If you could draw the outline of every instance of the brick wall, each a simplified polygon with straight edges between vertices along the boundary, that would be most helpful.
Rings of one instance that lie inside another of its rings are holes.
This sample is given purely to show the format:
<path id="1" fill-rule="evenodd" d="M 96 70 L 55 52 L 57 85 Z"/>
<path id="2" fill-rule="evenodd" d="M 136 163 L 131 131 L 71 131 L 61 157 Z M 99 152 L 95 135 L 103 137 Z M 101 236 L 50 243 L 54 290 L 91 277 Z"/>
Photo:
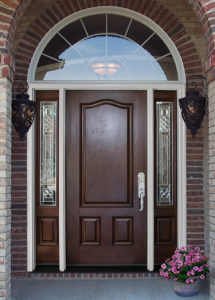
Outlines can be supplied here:
<path id="1" fill-rule="evenodd" d="M 201 129 L 197 131 L 195 138 L 192 138 L 190 131 L 187 130 L 187 243 L 190 245 L 199 245 L 202 249 L 204 246 L 204 202 L 203 187 L 204 177 L 203 154 L 204 147 L 203 138 L 204 140 L 202 127 Z"/>
<path id="2" fill-rule="evenodd" d="M 176 45 L 180 53 L 183 60 L 187 76 L 192 73 L 202 73 L 202 62 L 204 58 L 205 49 L 202 43 L 203 34 L 201 34 L 198 21 L 193 13 L 185 2 L 179 1 L 178 6 L 170 1 L 163 1 L 165 5 L 157 2 L 152 5 L 147 5 L 142 1 L 130 1 L 129 8 L 143 13 L 153 20 L 166 31 Z M 16 76 L 26 78 L 31 58 L 35 49 L 39 42 L 48 30 L 58 21 L 65 17 L 69 14 L 80 9 L 75 2 L 70 1 L 71 5 L 64 1 L 59 1 L 49 6 L 41 0 L 31 4 L 22 18 L 14 43 L 14 55 L 16 63 Z M 12 243 L 12 276 L 25 276 L 26 264 L 26 242 L 25 238 L 26 206 L 26 145 L 21 143 L 17 143 L 17 135 L 13 132 L 13 141 L 12 145 L 13 149 L 12 166 L 12 174 L 19 176 L 19 180 L 13 180 L 12 191 L 12 224 L 16 226 L 22 221 L 22 225 L 13 232 Z M 188 219 L 188 244 L 204 246 L 204 214 L 203 191 L 203 131 L 199 130 L 194 140 L 188 132 L 187 145 L 187 164 L 188 170 L 187 189 L 188 201 L 187 205 Z M 128 2 L 124 1 L 122 7 L 127 7 Z M 18 184 L 20 179 L 22 185 Z M 20 244 L 19 248 L 16 244 Z"/>
<path id="3" fill-rule="evenodd" d="M 21 0 L 19 6 L 17 1 L 3 0 L 2 14 L 0 28 L 2 35 L 0 35 L 0 45 L 2 52 L 10 52 L 13 50 L 16 63 L 16 77 L 26 78 L 30 61 L 35 50 L 39 42 L 48 30 L 59 21 L 68 15 L 83 8 L 100 5 L 114 5 L 132 9 L 146 15 L 157 23 L 172 39 L 179 51 L 183 60 L 187 76 L 193 73 L 202 73 L 202 64 L 206 58 L 206 50 L 203 32 L 206 37 L 209 52 L 213 53 L 213 41 L 211 41 L 210 26 L 213 26 L 212 21 L 212 13 L 206 3 L 206 1 L 162 0 L 158 1 L 137 0 L 133 1 L 107 0 L 90 1 L 51 0 L 47 1 L 43 0 Z M 26 266 L 26 155 L 26 140 L 21 143 L 17 134 L 13 132 L 12 145 L 12 239 L 12 271 L 14 276 L 25 276 Z M 187 139 L 187 184 L 188 240 L 188 244 L 197 244 L 203 246 L 204 242 L 204 230 L 203 175 L 205 166 L 203 162 L 204 146 L 207 142 L 204 138 L 204 128 L 197 132 L 196 138 L 192 139 L 189 133 Z"/>
<path id="4" fill-rule="evenodd" d="M 208 116 L 204 116 L 203 124 L 204 144 L 204 158 L 203 162 L 204 172 L 204 183 L 203 188 L 204 196 L 205 222 L 205 250 L 206 256 L 209 256 L 210 251 L 209 240 L 209 235 L 210 229 L 209 225 L 210 221 L 209 212 L 209 120 Z"/>
<path id="5" fill-rule="evenodd" d="M 211 270 L 210 275 L 211 273 L 210 279 L 211 283 L 210 288 L 211 288 L 210 293 L 212 299 L 215 299 L 215 158 L 214 160 L 215 154 L 215 80 L 209 84 L 209 209 L 209 218 L 208 227 L 209 231 L 210 253 L 210 260 Z"/>
<path id="6" fill-rule="evenodd" d="M 11 84 L 14 68 L 14 64 L 11 56 L 7 54 L 0 54 L 0 126 L 0 299 L 10 299 L 10 293 L 11 287 L 10 283 L 11 277 L 10 275 L 11 271 L 10 267 L 11 265 L 11 204 L 11 106 L 12 82 Z"/>
<path id="7" fill-rule="evenodd" d="M 21 142 L 18 134 L 17 134 L 13 128 L 12 135 L 12 174 L 11 178 L 12 184 L 11 194 L 12 198 L 12 214 L 11 218 L 12 234 L 11 238 L 12 240 L 11 251 L 12 267 L 11 265 L 12 276 L 25 277 L 26 273 L 27 265 L 27 161 L 26 163 L 27 155 L 27 145 L 26 138 Z"/>

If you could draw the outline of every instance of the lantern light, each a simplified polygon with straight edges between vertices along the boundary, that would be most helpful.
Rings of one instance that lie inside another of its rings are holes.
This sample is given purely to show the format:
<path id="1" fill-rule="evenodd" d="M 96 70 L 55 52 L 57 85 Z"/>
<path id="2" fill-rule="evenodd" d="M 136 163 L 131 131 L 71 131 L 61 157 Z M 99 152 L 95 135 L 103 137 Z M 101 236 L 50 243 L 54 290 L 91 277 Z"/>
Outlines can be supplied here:
<path id="1" fill-rule="evenodd" d="M 190 79 L 194 77 L 198 77 L 201 79 L 203 88 L 205 89 L 207 94 L 207 83 L 206 78 L 201 75 L 192 75 L 187 79 L 186 84 L 187 88 L 190 90 L 186 92 L 186 97 L 179 99 L 179 104 L 182 111 L 181 110 L 182 117 L 186 125 L 187 129 L 191 130 L 192 137 L 194 138 L 196 133 L 197 129 L 199 129 L 204 116 L 205 115 L 207 115 L 206 111 L 208 103 L 207 99 L 207 95 L 206 97 L 201 96 L 197 90 L 194 90 L 198 87 L 196 82 L 191 82 L 192 88 L 191 87 L 190 88 L 188 83 Z M 206 86 L 204 86 L 203 79 L 206 81 Z"/>
<path id="2" fill-rule="evenodd" d="M 25 136 L 25 133 L 27 133 L 31 126 L 33 122 L 36 112 L 36 102 L 34 101 L 29 100 L 29 95 L 23 93 L 27 92 L 28 88 L 28 83 L 23 79 L 16 79 L 14 80 L 24 81 L 27 85 L 27 89 L 25 89 L 23 85 L 19 85 L 18 89 L 20 93 L 16 95 L 16 99 L 12 101 L 12 122 L 16 130 L 19 134 L 21 142 Z"/>

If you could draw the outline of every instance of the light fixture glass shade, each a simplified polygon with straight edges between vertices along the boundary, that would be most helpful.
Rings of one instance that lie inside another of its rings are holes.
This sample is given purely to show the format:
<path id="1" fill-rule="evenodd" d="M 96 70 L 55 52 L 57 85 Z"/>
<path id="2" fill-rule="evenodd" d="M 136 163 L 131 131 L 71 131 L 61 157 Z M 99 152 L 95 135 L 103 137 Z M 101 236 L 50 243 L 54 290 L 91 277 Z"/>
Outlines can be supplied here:
<path id="1" fill-rule="evenodd" d="M 112 75 L 117 72 L 120 67 L 120 64 L 114 63 L 113 62 L 105 64 L 107 63 L 104 62 L 100 62 L 96 63 L 93 63 L 91 66 L 91 67 L 94 71 L 97 74 L 102 76 L 103 74 L 103 76 L 107 74 L 108 75 Z"/>

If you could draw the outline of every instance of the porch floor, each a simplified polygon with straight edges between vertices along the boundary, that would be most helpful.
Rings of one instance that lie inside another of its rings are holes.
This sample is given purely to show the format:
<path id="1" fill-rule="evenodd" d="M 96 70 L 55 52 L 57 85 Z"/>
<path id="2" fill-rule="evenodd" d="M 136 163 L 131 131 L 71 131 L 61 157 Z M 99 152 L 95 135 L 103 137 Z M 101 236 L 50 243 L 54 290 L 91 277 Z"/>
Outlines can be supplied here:
<path id="1" fill-rule="evenodd" d="M 156 278 L 152 279 L 107 279 L 103 280 L 99 279 L 88 280 L 90 279 L 56 280 L 42 280 L 38 279 L 32 280 L 12 280 L 12 300 L 70 300 L 137 300 L 153 300 L 157 299 L 162 300 L 193 299 L 198 300 L 209 299 L 209 281 L 203 281 L 202 290 L 200 294 L 192 298 L 182 297 L 176 295 L 172 288 L 172 282 L 170 281 L 165 282 L 163 278 Z"/>

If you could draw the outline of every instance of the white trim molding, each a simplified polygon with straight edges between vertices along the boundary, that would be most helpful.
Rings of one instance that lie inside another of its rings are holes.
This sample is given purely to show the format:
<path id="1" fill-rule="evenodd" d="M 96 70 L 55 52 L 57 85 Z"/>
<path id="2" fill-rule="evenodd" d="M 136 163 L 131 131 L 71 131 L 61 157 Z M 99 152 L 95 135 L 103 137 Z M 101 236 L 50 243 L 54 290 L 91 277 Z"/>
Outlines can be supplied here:
<path id="1" fill-rule="evenodd" d="M 32 58 L 28 73 L 29 91 L 33 100 L 35 90 L 59 90 L 59 193 L 59 270 L 63 272 L 66 268 L 66 203 L 65 184 L 66 180 L 65 169 L 66 165 L 65 156 L 65 113 L 66 105 L 65 90 L 147 90 L 147 192 L 148 205 L 147 208 L 147 266 L 148 270 L 152 271 L 154 267 L 154 201 L 149 200 L 154 198 L 154 158 L 152 149 L 154 149 L 153 130 L 154 123 L 153 94 L 153 90 L 172 90 L 177 91 L 178 98 L 183 97 L 185 90 L 185 71 L 181 57 L 175 45 L 168 35 L 154 22 L 147 17 L 134 11 L 120 7 L 102 6 L 82 10 L 67 17 L 52 27 L 39 44 Z M 70 23 L 82 18 L 92 15 L 101 14 L 116 14 L 128 17 L 144 24 L 154 31 L 164 42 L 170 51 L 176 64 L 178 75 L 178 82 L 172 82 L 168 81 L 162 82 L 157 81 L 151 82 L 119 82 L 72 81 L 34 81 L 34 77 L 40 56 L 48 43 L 58 31 Z M 28 272 L 33 271 L 36 265 L 36 231 L 35 218 L 36 214 L 35 207 L 35 125 L 34 123 L 28 134 L 27 151 L 27 168 L 28 172 L 27 179 L 27 193 L 28 197 L 27 202 L 28 207 L 27 212 L 27 254 L 28 252 L 27 267 Z M 178 247 L 186 244 L 186 132 L 185 125 L 182 119 L 179 107 L 177 105 L 177 166 L 177 198 L 178 204 L 177 217 L 178 238 L 177 243 Z"/>
<path id="2" fill-rule="evenodd" d="M 184 66 L 180 55 L 174 43 L 161 27 L 160 27 L 153 21 L 147 17 L 137 12 L 124 8 L 112 6 L 103 6 L 101 7 L 97 7 L 85 9 L 74 13 L 65 18 L 50 29 L 43 38 L 39 44 L 32 58 L 29 69 L 28 76 L 28 83 L 35 82 L 34 78 L 38 62 L 42 53 L 49 41 L 53 38 L 55 34 L 67 25 L 79 19 L 89 16 L 101 14 L 115 14 L 131 18 L 145 25 L 155 32 L 163 41 L 169 49 L 172 55 L 175 62 L 178 75 L 178 81 L 182 83 L 186 82 Z"/>
<path id="3" fill-rule="evenodd" d="M 36 167 L 35 162 L 36 164 L 35 138 L 36 122 L 33 123 L 28 133 L 27 142 L 27 272 L 31 272 L 35 269 L 36 265 L 36 211 L 35 207 L 36 201 L 36 196 L 35 181 L 36 177 L 35 175 Z M 29 95 L 32 100 L 34 100 L 35 92 L 34 94 L 34 89 L 29 89 Z"/>
<path id="4" fill-rule="evenodd" d="M 147 267 L 149 271 L 154 271 L 154 151 L 151 150 L 154 149 L 154 101 L 153 88 L 147 90 Z"/>
<path id="5" fill-rule="evenodd" d="M 65 187 L 66 178 L 65 171 L 66 163 L 65 158 L 66 154 L 65 149 L 65 121 L 66 117 L 65 116 L 66 104 L 65 89 L 61 88 L 59 91 L 59 270 L 61 271 L 65 271 L 66 269 L 66 195 L 65 191 L 66 185 Z"/>
<path id="6" fill-rule="evenodd" d="M 59 90 L 59 181 L 59 270 L 63 272 L 66 268 L 66 222 L 65 211 L 66 207 L 65 182 L 65 169 L 66 165 L 65 156 L 65 117 L 66 101 L 65 94 L 66 90 L 147 90 L 147 181 L 147 197 L 148 201 L 147 212 L 147 267 L 150 272 L 154 269 L 154 201 L 149 201 L 154 198 L 154 157 L 152 149 L 154 149 L 153 138 L 154 132 L 153 128 L 154 124 L 154 115 L 153 111 L 154 99 L 153 90 L 172 90 L 177 91 L 177 98 L 183 97 L 185 90 L 185 84 L 156 84 L 156 89 L 154 84 L 125 84 L 94 84 L 84 83 L 80 84 L 72 83 L 48 83 L 44 84 L 36 83 L 31 83 L 29 89 L 30 95 L 34 98 L 34 90 Z M 177 201 L 178 205 L 177 214 L 177 223 L 178 233 L 177 246 L 180 247 L 186 245 L 186 128 L 181 116 L 179 105 L 177 107 L 177 173 Z M 28 271 L 33 271 L 35 267 L 36 248 L 35 239 L 36 235 L 35 218 L 35 152 L 35 122 L 28 134 L 28 141 L 27 146 L 28 156 L 28 160 L 27 164 L 28 168 L 27 184 L 28 190 L 28 212 L 27 223 L 28 231 L 27 250 L 28 254 L 27 267 Z"/>
<path id="7" fill-rule="evenodd" d="M 178 198 L 177 205 L 177 233 L 178 231 L 177 238 L 177 243 L 178 247 L 186 246 L 187 242 L 187 200 L 187 191 L 186 160 L 186 127 L 181 115 L 181 111 L 178 105 L 177 116 L 177 200 Z M 177 99 L 184 97 L 185 93 L 185 86 L 182 86 L 181 89 L 177 90 Z"/>

